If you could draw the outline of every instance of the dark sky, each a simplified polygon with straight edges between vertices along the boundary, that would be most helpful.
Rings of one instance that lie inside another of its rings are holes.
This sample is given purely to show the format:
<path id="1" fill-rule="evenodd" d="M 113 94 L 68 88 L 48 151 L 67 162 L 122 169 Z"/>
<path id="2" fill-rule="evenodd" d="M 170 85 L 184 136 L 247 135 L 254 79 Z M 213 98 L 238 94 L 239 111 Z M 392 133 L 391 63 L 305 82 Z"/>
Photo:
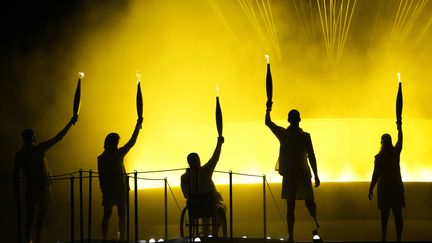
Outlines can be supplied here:
<path id="1" fill-rule="evenodd" d="M 70 55 L 69 50 L 73 50 L 83 25 L 89 28 L 97 28 L 101 25 L 109 25 L 111 21 L 115 21 L 115 15 L 127 6 L 127 1 L 78 1 L 74 0 L 68 1 L 27 1 L 19 0 L 2 2 L 0 9 L 0 28 L 2 32 L 0 40 L 0 81 L 1 99 L 0 112 L 2 113 L 0 134 L 2 139 L 1 149 L 2 161 L 0 171 L 2 176 L 10 176 L 14 154 L 18 149 L 21 143 L 20 134 L 21 129 L 28 126 L 37 126 L 38 122 L 45 119 L 44 109 L 32 107 L 34 96 L 38 101 L 43 101 L 40 106 L 49 106 L 52 99 L 56 97 L 55 90 L 50 88 L 53 84 L 52 77 L 59 77 L 60 66 L 70 62 Z M 32 98 L 22 95 L 26 87 L 26 82 L 30 79 L 27 68 L 39 67 L 41 72 L 51 76 L 41 83 L 39 89 L 33 90 Z M 97 12 L 89 17 L 86 13 L 90 11 Z M 48 134 L 45 136 L 53 136 L 56 134 Z M 33 57 L 39 55 L 38 60 Z"/>
<path id="2" fill-rule="evenodd" d="M 37 1 L 39 2 L 17 0 L 19 1 L 8 1 L 1 6 L 1 21 L 2 35 L 1 44 L 2 62 L 10 63 L 10 58 L 16 56 L 23 58 L 30 53 L 33 49 L 45 46 L 46 47 L 54 45 L 59 38 L 66 37 L 71 38 L 76 30 L 76 29 L 68 27 L 68 34 L 64 29 L 64 24 L 74 19 L 78 14 L 80 9 L 84 6 L 83 1 L 68 1 L 64 2 L 54 1 Z"/>
<path id="3" fill-rule="evenodd" d="M 11 160 L 11 149 L 10 145 L 19 140 L 9 141 L 15 137 L 10 133 L 17 132 L 13 128 L 13 122 L 19 123 L 24 119 L 33 119 L 32 115 L 27 113 L 28 110 L 19 96 L 21 87 L 26 83 L 20 76 L 16 67 L 25 68 L 25 59 L 36 47 L 49 45 L 55 43 L 55 37 L 46 32 L 49 28 L 54 34 L 59 28 L 59 23 L 71 18 L 74 14 L 79 5 L 76 1 L 57 2 L 31 1 L 7 1 L 2 3 L 1 9 L 0 20 L 2 35 L 0 49 L 1 57 L 0 55 L 1 69 L 0 73 L 1 87 L 1 107 L 2 119 L 1 123 L 2 149 L 2 155 L 5 160 L 2 164 L 3 169 Z M 2 174 L 6 171 L 2 170 Z"/>

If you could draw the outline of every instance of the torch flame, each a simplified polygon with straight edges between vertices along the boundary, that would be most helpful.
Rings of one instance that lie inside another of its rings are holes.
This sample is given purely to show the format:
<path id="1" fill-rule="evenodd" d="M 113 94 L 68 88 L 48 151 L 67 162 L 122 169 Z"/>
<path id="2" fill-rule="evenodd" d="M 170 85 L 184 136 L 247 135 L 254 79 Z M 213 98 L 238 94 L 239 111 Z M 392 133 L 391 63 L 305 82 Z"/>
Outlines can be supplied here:
<path id="1" fill-rule="evenodd" d="M 269 54 L 266 54 L 264 55 L 268 65 L 270 62 L 270 58 Z"/>
<path id="2" fill-rule="evenodd" d="M 399 71 L 397 74 L 398 82 L 401 83 L 401 75 Z"/>
<path id="3" fill-rule="evenodd" d="M 78 76 L 80 79 L 84 78 L 85 74 L 84 72 L 78 72 Z"/>
<path id="4" fill-rule="evenodd" d="M 220 84 L 216 83 L 216 95 L 218 98 L 220 89 L 219 86 L 219 85 Z"/>
<path id="5" fill-rule="evenodd" d="M 141 79 L 142 76 L 140 71 L 137 69 L 136 73 L 137 83 L 140 83 Z"/>

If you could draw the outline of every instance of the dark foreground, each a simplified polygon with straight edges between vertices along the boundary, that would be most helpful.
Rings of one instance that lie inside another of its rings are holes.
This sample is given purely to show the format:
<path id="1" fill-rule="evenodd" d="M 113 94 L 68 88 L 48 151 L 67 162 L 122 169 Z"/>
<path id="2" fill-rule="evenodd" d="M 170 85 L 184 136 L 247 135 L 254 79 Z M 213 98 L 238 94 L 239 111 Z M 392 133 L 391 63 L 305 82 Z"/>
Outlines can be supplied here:
<path id="1" fill-rule="evenodd" d="M 223 243 L 227 242 L 232 243 L 274 243 L 287 242 L 286 240 L 278 239 L 269 239 L 263 240 L 265 239 L 251 238 L 231 238 L 233 239 L 227 238 L 204 238 L 192 242 L 198 242 L 219 243 Z M 296 241 L 297 243 L 308 242 L 313 242 L 340 243 L 344 242 L 348 243 L 352 242 L 353 243 L 359 242 L 372 243 L 377 243 L 382 241 L 342 241 L 338 240 L 334 241 L 330 240 L 314 241 L 311 238 L 311 241 Z M 134 243 L 137 241 L 124 241 L 110 240 L 106 241 L 98 240 L 92 240 L 91 243 Z M 190 239 L 188 238 L 181 238 L 177 239 L 173 239 L 165 241 L 163 242 L 167 243 L 184 243 L 191 242 Z M 149 243 L 149 241 L 145 240 L 139 240 L 138 243 Z M 429 241 L 408 241 L 411 242 L 431 242 Z M 69 241 L 64 242 L 57 242 L 60 243 L 72 243 Z M 84 243 L 91 242 L 87 240 L 84 240 Z M 78 241 L 74 241 L 74 243 L 80 243 L 79 239 Z M 390 242 L 395 242 L 393 241 L 387 241 Z"/>

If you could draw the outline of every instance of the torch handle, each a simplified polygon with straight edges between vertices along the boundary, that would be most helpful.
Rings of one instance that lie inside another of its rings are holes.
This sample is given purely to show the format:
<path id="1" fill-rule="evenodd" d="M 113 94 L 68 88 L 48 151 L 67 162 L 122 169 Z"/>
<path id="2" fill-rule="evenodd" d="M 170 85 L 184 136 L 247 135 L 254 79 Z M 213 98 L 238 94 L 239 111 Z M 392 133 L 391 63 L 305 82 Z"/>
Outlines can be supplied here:
<path id="1" fill-rule="evenodd" d="M 219 137 L 223 136 L 222 135 L 223 127 L 223 122 L 222 113 L 219 100 L 219 97 L 216 97 L 216 114 L 215 112 L 216 120 L 216 125 Z"/>
<path id="2" fill-rule="evenodd" d="M 403 105 L 402 88 L 402 83 L 399 83 L 398 88 L 397 96 L 396 101 L 396 119 L 398 123 L 401 123 L 402 119 L 402 111 Z"/>
<path id="3" fill-rule="evenodd" d="M 273 89 L 272 79 L 270 67 L 270 65 L 268 62 L 267 66 L 266 83 L 266 89 L 267 99 L 268 101 L 272 101 Z"/>
<path id="4" fill-rule="evenodd" d="M 78 79 L 78 81 L 74 97 L 73 110 L 73 116 L 77 117 L 80 109 L 80 104 L 81 86 L 81 79 Z"/>

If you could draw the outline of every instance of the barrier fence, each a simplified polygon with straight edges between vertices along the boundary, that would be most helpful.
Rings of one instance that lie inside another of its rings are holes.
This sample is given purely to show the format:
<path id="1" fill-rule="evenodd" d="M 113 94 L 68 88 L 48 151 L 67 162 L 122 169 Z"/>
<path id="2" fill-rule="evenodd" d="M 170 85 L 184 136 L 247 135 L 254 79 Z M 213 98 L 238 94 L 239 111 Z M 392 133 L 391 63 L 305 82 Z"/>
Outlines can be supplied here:
<path id="1" fill-rule="evenodd" d="M 79 186 L 79 237 L 81 243 L 85 242 L 84 235 L 84 197 L 83 192 L 84 184 L 84 180 L 88 180 L 88 208 L 87 223 L 88 227 L 87 232 L 87 242 L 92 242 L 92 196 L 93 178 L 100 177 L 98 172 L 91 170 L 85 171 L 81 169 L 75 172 L 47 177 L 39 178 L 29 178 L 21 177 L 10 180 L 3 180 L 2 183 L 15 183 L 16 197 L 19 202 L 17 208 L 18 226 L 18 242 L 21 243 L 23 234 L 22 225 L 21 184 L 27 182 L 44 181 L 48 180 L 52 182 L 64 180 L 69 180 L 70 186 L 70 241 L 74 243 L 76 234 L 75 223 L 75 202 L 76 198 L 75 193 L 75 182 L 78 178 Z M 139 193 L 138 184 L 138 180 L 149 181 L 162 181 L 164 189 L 163 191 L 164 203 L 164 239 L 168 239 L 168 189 L 180 213 L 181 209 L 168 181 L 167 177 L 161 178 L 150 178 L 140 177 L 141 174 L 151 174 L 176 171 L 183 171 L 187 168 L 181 168 L 177 169 L 173 169 L 153 171 L 144 171 L 140 172 L 136 171 L 119 175 L 126 176 L 128 181 L 132 178 L 134 187 L 134 198 L 133 202 L 134 208 L 134 242 L 139 243 L 139 216 L 138 212 L 140 208 L 138 199 Z M 282 216 L 265 175 L 259 175 L 231 172 L 233 171 L 215 171 L 213 172 L 227 174 L 229 182 L 229 238 L 232 239 L 234 235 L 233 198 L 233 175 L 240 176 L 253 177 L 262 178 L 262 189 L 263 239 L 267 239 L 267 205 L 266 194 L 268 189 L 281 219 L 285 224 L 285 229 L 287 229 L 286 223 Z M 127 192 L 126 205 L 126 239 L 128 243 L 130 239 L 130 196 Z M 195 238 L 190 232 L 191 242 Z M 120 176 L 118 175 L 108 175 L 111 176 Z"/>

